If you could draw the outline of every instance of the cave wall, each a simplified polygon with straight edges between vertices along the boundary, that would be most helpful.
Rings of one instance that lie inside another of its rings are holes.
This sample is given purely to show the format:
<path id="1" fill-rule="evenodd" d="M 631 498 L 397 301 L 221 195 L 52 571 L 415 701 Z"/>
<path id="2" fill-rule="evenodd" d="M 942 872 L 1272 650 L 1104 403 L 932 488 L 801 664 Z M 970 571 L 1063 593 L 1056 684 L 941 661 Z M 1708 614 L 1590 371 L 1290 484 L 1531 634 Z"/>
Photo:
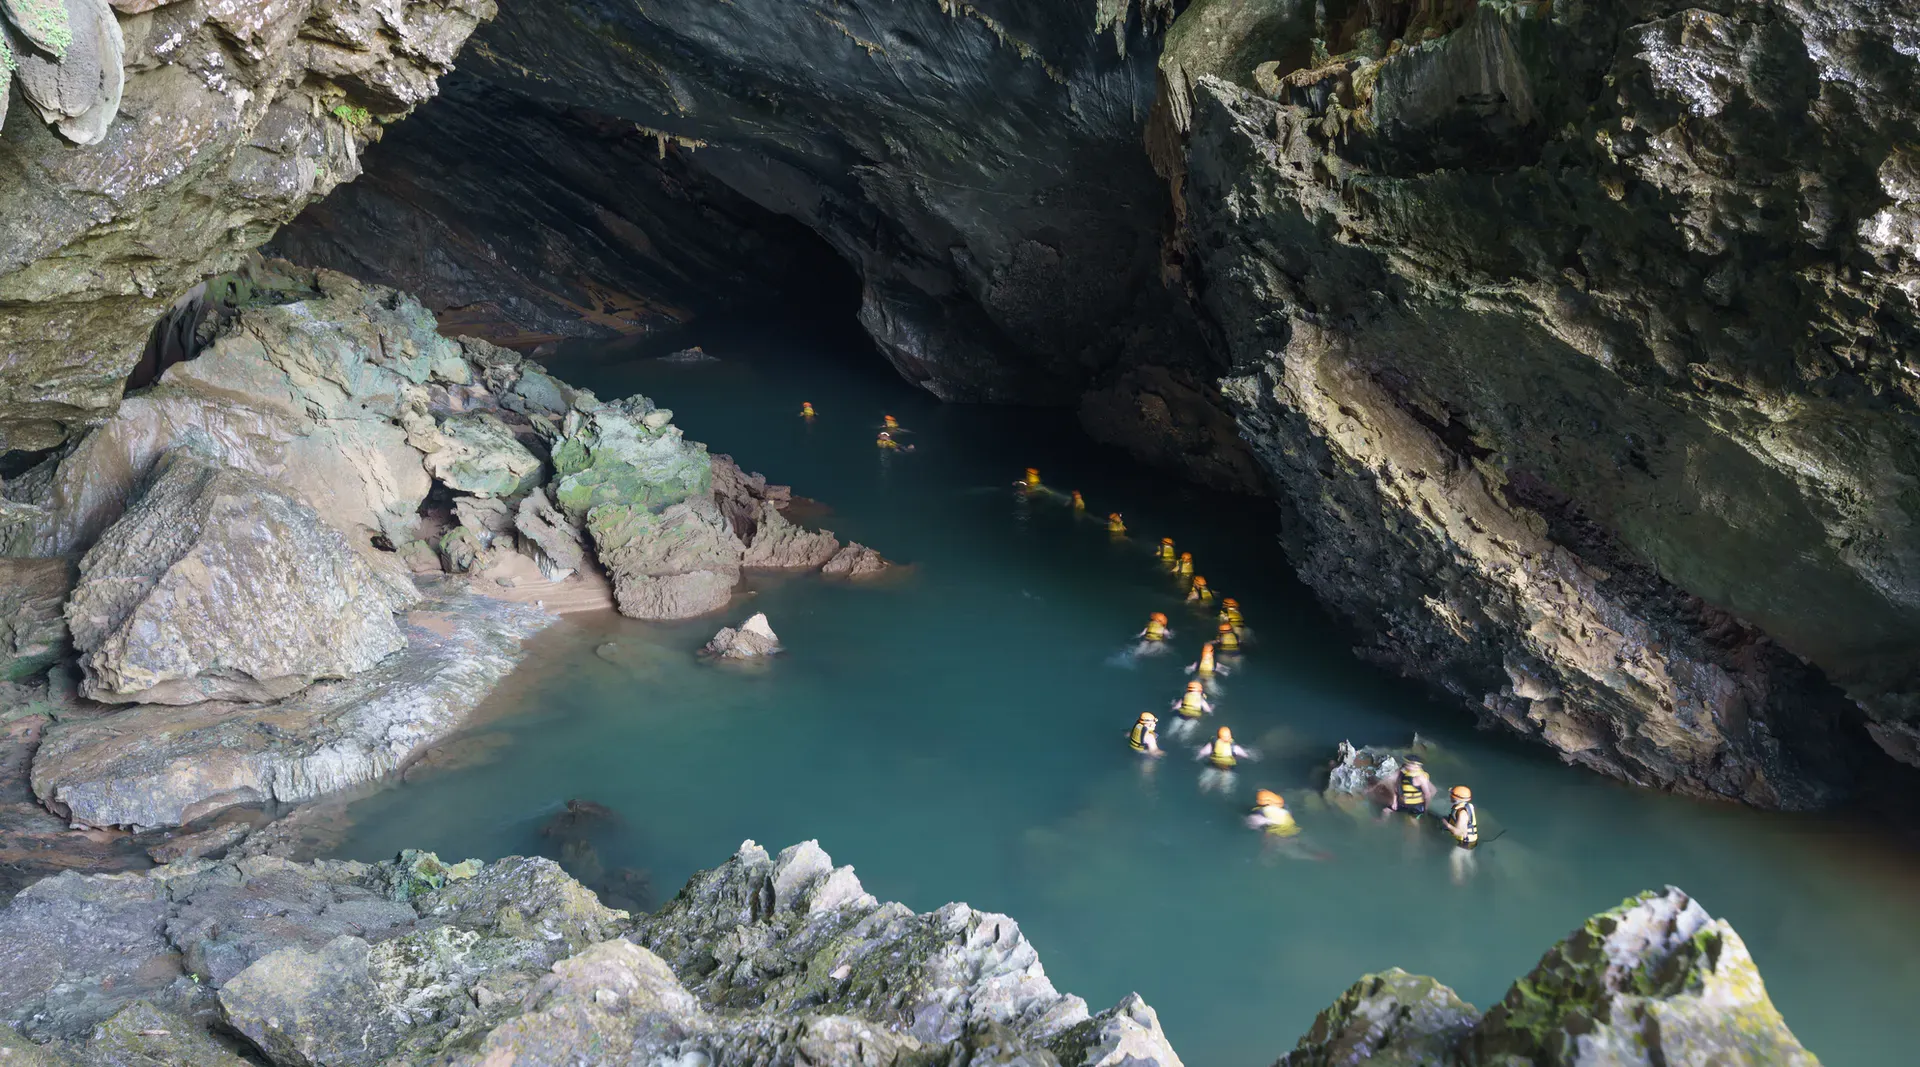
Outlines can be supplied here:
<path id="1" fill-rule="evenodd" d="M 124 0 L 114 5 L 75 2 L 93 20 L 70 32 L 69 53 L 99 85 L 101 62 L 113 69 L 116 93 L 68 106 L 80 116 L 48 123 L 25 91 L 12 93 L 0 139 L 0 453 L 53 448 L 77 429 L 112 414 L 153 322 L 176 297 L 205 276 L 229 269 L 311 201 L 359 173 L 361 152 L 392 122 L 429 97 L 474 27 L 494 13 L 493 0 L 274 0 L 266 3 Z M 50 62 L 14 36 L 24 79 Z M 73 90 L 56 69 L 46 77 Z"/>

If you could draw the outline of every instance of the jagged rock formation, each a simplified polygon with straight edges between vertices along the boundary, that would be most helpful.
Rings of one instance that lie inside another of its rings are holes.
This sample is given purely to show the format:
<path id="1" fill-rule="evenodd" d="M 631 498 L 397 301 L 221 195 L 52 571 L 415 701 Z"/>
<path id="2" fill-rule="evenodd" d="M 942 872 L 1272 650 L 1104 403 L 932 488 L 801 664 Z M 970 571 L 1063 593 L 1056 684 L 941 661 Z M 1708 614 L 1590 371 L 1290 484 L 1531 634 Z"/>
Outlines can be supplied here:
<path id="1" fill-rule="evenodd" d="M 71 644 L 63 609 L 72 584 L 72 566 L 67 560 L 48 560 L 0 558 L 0 682 L 17 682 L 42 674 L 65 658 Z"/>
<path id="2" fill-rule="evenodd" d="M 1483 1017 L 1437 981 L 1395 970 L 1363 978 L 1321 1015 L 1295 1051 L 1282 1058 L 1275 1067 L 1322 1067 L 1369 1062 L 1440 1067 L 1517 1067 L 1522 1064 L 1564 1067 L 1651 1067 L 1658 1064 L 1713 1064 L 1728 1067 L 1816 1067 L 1818 1060 L 1800 1045 L 1768 998 L 1761 977 L 1737 933 L 1671 886 L 1662 893 L 1645 893 L 1593 918 L 1556 946 Z"/>
<path id="3" fill-rule="evenodd" d="M 1137 994 L 1099 1015 L 1053 987 L 1014 920 L 953 903 L 925 915 L 876 899 L 811 841 L 771 855 L 749 840 L 726 864 L 695 876 L 674 900 L 647 917 L 609 909 L 547 859 L 445 864 L 431 854 L 406 851 L 393 863 L 291 862 L 269 854 L 175 864 L 128 876 L 66 874 L 35 884 L 0 913 L 0 1047 L 48 1064 L 100 1063 L 100 1043 L 142 1036 L 192 1044 L 204 1063 L 227 1063 L 211 1032 L 276 1065 L 564 1063 L 589 1054 L 599 1062 L 907 1064 L 970 1062 L 1058 1063 L 1061 1067 L 1176 1067 L 1181 1062 Z M 1584 923 L 1484 1017 L 1436 981 L 1395 970 L 1365 977 L 1317 1019 L 1283 1067 L 1330 1067 L 1362 1063 L 1463 1067 L 1689 1064 L 1818 1066 L 1786 1028 L 1737 934 L 1677 890 L 1645 894 Z"/>
<path id="4" fill-rule="evenodd" d="M 304 503 L 259 478 L 209 459 L 188 443 L 162 456 L 143 494 L 81 559 L 79 579 L 65 609 L 84 673 L 81 694 L 96 701 L 189 704 L 207 700 L 264 701 L 287 696 L 321 678 L 342 678 L 365 671 L 407 645 L 393 617 L 420 598 L 406 574 L 376 567 Z"/>
<path id="5" fill-rule="evenodd" d="M 706 655 L 726 659 L 750 659 L 772 655 L 782 650 L 780 643 L 764 613 L 755 613 L 737 628 L 723 626 L 702 650 Z"/>
<path id="6" fill-rule="evenodd" d="M 1196 282 L 1236 366 L 1228 391 L 1246 434 L 1289 505 L 1292 560 L 1305 580 L 1363 628 L 1368 655 L 1452 690 L 1489 720 L 1550 744 L 1572 761 L 1646 785 L 1792 808 L 1831 800 L 1885 752 L 1920 765 L 1911 650 L 1920 614 L 1911 484 L 1920 468 L 1915 379 L 1902 362 L 1919 339 L 1908 171 L 1920 17 L 1903 7 L 1843 0 L 1738 3 L 1717 14 L 1673 4 L 1525 6 L 1496 3 L 1329 5 L 1323 24 L 1302 6 L 1211 1 L 1183 14 L 1162 64 L 1168 87 L 1155 153 L 1181 192 Z"/>
<path id="7" fill-rule="evenodd" d="M 111 9 L 104 0 L 8 0 L 0 68 L 9 54 L 25 100 L 60 133 L 36 121 L 12 121 L 0 133 L 0 398 L 0 452 L 52 448 L 81 426 L 112 413 L 152 323 L 176 296 L 202 278 L 227 269 L 313 200 L 360 172 L 360 152 L 391 122 L 427 98 L 474 27 L 494 13 L 492 0 L 431 0 L 375 4 L 352 0 L 251 4 L 122 0 Z"/>

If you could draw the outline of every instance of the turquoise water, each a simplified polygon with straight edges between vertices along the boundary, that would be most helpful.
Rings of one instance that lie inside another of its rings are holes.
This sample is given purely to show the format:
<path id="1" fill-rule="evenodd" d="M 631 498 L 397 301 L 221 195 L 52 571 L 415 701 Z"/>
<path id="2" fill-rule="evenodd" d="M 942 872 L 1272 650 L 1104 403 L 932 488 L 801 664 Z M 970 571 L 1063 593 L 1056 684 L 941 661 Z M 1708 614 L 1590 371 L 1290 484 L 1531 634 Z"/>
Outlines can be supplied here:
<path id="1" fill-rule="evenodd" d="M 721 616 L 673 626 L 579 616 L 544 634 L 478 729 L 505 742 L 490 763 L 428 775 L 355 804 L 345 855 L 372 860 L 415 846 L 458 857 L 558 851 L 538 830 L 571 797 L 594 799 L 620 816 L 593 841 L 599 866 L 646 869 L 659 900 L 750 837 L 772 848 L 815 837 L 877 895 L 926 911 L 953 899 L 1014 916 L 1039 950 L 1052 980 L 1100 1009 L 1136 989 L 1156 1007 L 1174 1044 L 1191 1067 L 1272 1063 L 1359 974 L 1394 965 L 1437 976 L 1484 1009 L 1580 920 L 1639 890 L 1675 883 L 1741 931 L 1795 1033 L 1831 1066 L 1909 1063 L 1909 1006 L 1920 992 L 1920 869 L 1906 847 L 1867 829 L 1642 794 L 1560 764 L 1547 753 L 1468 728 L 1466 714 L 1361 664 L 1282 560 L 1273 506 L 1206 493 L 1085 442 L 1067 413 L 943 406 L 894 378 L 878 362 L 771 336 L 709 340 L 721 363 L 680 365 L 595 353 L 554 363 L 559 375 L 613 397 L 642 391 L 673 410 L 687 434 L 831 507 L 813 521 L 912 566 L 879 585 L 842 585 L 810 577 L 760 579 Z M 1182 687 L 1201 629 L 1147 553 L 1160 536 L 1173 536 L 1218 590 L 1240 599 L 1258 639 L 1216 699 L 1217 719 L 1264 755 L 1226 792 L 1202 792 L 1199 766 L 1182 750 L 1155 764 L 1131 755 L 1122 736 L 1140 710 L 1163 712 Z M 1504 831 L 1462 872 L 1434 830 L 1326 805 L 1309 791 L 1337 742 L 1400 744 L 1417 731 L 1437 744 L 1435 779 L 1474 785 L 1486 834 Z M 698 665 L 692 654 L 718 627 L 764 610 L 789 651 L 761 671 Z M 1239 821 L 1257 787 L 1282 790 L 1307 829 L 1293 853 L 1272 853 Z M 1115 543 L 1100 523 L 1011 488 L 1027 465 L 1060 489 L 1080 488 L 1096 514 L 1122 510 L 1135 539 Z M 1132 662 L 1118 656 L 1154 609 L 1173 616 L 1179 654 Z M 912 454 L 880 454 L 872 443 L 883 412 L 911 427 Z M 812 425 L 794 417 L 803 399 L 821 412 Z"/>

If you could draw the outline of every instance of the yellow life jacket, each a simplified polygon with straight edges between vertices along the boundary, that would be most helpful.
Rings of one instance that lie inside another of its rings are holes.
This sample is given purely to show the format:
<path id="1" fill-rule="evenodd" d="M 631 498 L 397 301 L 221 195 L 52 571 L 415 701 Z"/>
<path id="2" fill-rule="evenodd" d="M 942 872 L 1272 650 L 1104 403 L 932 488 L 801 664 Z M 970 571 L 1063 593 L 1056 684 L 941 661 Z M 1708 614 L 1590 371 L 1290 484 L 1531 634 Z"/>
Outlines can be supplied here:
<path id="1" fill-rule="evenodd" d="M 1233 753 L 1233 742 L 1217 738 L 1213 742 L 1209 762 L 1215 767 L 1223 769 L 1231 769 L 1238 763 Z"/>
<path id="2" fill-rule="evenodd" d="M 1264 829 L 1267 834 L 1278 836 L 1292 836 L 1299 833 L 1299 828 L 1288 809 L 1272 805 L 1255 809 L 1255 811 L 1267 819 Z"/>
<path id="3" fill-rule="evenodd" d="M 1244 621 L 1242 613 L 1236 608 L 1228 608 L 1223 611 L 1220 618 L 1237 629 L 1242 626 Z"/>
<path id="4" fill-rule="evenodd" d="M 1239 647 L 1239 640 L 1237 634 L 1230 630 L 1220 634 L 1216 639 L 1216 646 L 1224 651 L 1237 651 Z"/>
<path id="5" fill-rule="evenodd" d="M 1144 639 L 1150 641 L 1160 641 L 1165 639 L 1165 626 L 1157 620 L 1150 620 L 1144 631 Z"/>
<path id="6" fill-rule="evenodd" d="M 1128 737 L 1131 748 L 1136 751 L 1148 751 L 1147 739 L 1154 735 L 1154 731 L 1150 730 L 1144 722 L 1136 722 L 1130 731 Z"/>
<path id="7" fill-rule="evenodd" d="M 1204 697 L 1200 692 L 1188 691 L 1183 694 L 1178 709 L 1182 716 L 1192 718 L 1201 716 L 1204 711 Z"/>
<path id="8" fill-rule="evenodd" d="M 1181 576 L 1190 576 L 1193 574 L 1194 566 L 1191 560 L 1183 560 L 1176 563 L 1176 571 Z"/>
<path id="9" fill-rule="evenodd" d="M 1213 591 L 1210 586 L 1198 586 L 1191 589 L 1192 596 L 1198 601 L 1203 603 L 1212 601 L 1214 597 Z"/>
<path id="10" fill-rule="evenodd" d="M 1176 559 L 1175 549 L 1173 545 L 1167 544 L 1162 544 L 1158 551 L 1159 558 L 1166 561 L 1172 561 Z"/>
<path id="11" fill-rule="evenodd" d="M 1418 778 L 1408 770 L 1403 769 L 1399 778 L 1400 806 L 1404 808 L 1422 808 L 1427 804 L 1427 798 Z"/>
<path id="12" fill-rule="evenodd" d="M 1455 808 L 1454 817 L 1448 821 L 1456 823 L 1459 812 L 1464 810 L 1466 814 L 1466 828 L 1464 834 L 1459 835 L 1457 839 L 1462 846 L 1471 847 L 1477 845 L 1479 838 L 1477 823 L 1477 816 L 1474 806 L 1471 802 L 1465 802 Z"/>
<path id="13" fill-rule="evenodd" d="M 1108 528 L 1111 533 L 1126 533 L 1126 528 L 1123 522 L 1119 520 L 1109 520 Z"/>

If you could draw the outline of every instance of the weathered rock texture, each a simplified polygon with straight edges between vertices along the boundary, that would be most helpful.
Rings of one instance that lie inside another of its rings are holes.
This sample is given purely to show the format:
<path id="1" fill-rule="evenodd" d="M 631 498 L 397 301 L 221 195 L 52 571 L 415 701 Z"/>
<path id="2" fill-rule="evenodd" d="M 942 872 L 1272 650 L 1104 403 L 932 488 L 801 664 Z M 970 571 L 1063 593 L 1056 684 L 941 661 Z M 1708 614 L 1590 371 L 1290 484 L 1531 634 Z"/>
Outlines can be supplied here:
<path id="1" fill-rule="evenodd" d="M 50 7 L 60 0 L 11 0 L 5 20 L 23 95 L 60 133 L 15 110 L 0 139 L 0 452 L 51 448 L 80 426 L 111 414 L 153 322 L 174 298 L 205 276 L 228 269 L 307 204 L 360 172 L 360 152 L 384 127 L 430 96 L 470 32 L 494 11 L 491 0 L 426 0 L 377 4 L 353 0 L 234 4 L 195 0 L 165 4 L 67 0 L 63 42 L 26 34 L 22 14 Z"/>
<path id="2" fill-rule="evenodd" d="M 266 705 L 210 700 L 186 706 L 139 705 L 105 714 L 69 716 L 47 730 L 33 759 L 33 789 L 48 806 L 84 826 L 175 826 L 227 804 L 267 801 L 298 802 L 372 781 L 400 768 L 413 754 L 456 731 L 470 712 L 521 659 L 521 641 L 550 623 L 554 617 L 526 606 L 470 595 L 462 589 L 434 587 L 433 595 L 404 617 L 401 633 L 406 651 L 344 680 L 317 683 L 295 696 Z"/>
<path id="3" fill-rule="evenodd" d="M 63 608 L 72 584 L 72 566 L 67 560 L 0 558 L 0 682 L 17 682 L 41 674 L 65 658 L 71 644 Z"/>
<path id="4" fill-rule="evenodd" d="M 1762 979 L 1737 933 L 1671 886 L 1664 893 L 1646 893 L 1590 920 L 1555 947 L 1483 1017 L 1436 980 L 1395 970 L 1363 978 L 1321 1015 L 1295 1051 L 1282 1058 L 1275 1067 L 1320 1067 L 1364 1063 L 1433 1067 L 1518 1067 L 1523 1064 L 1568 1067 L 1652 1067 L 1659 1064 L 1813 1067 L 1819 1062 L 1801 1046 L 1767 996 Z"/>
<path id="5" fill-rule="evenodd" d="M 1182 195 L 1193 278 L 1235 364 L 1228 390 L 1245 433 L 1288 503 L 1290 551 L 1302 577 L 1363 629 L 1367 654 L 1457 693 L 1489 719 L 1558 748 L 1568 759 L 1646 785 L 1792 808 L 1832 799 L 1884 751 L 1920 765 L 1920 714 L 1913 651 L 1920 621 L 1920 551 L 1912 486 L 1920 468 L 1919 386 L 1906 361 L 1920 338 L 1912 160 L 1920 15 L 1904 6 L 1842 0 L 1737 3 L 1712 12 L 1679 4 L 1331 4 L 1323 24 L 1303 5 L 1210 1 L 1184 13 L 1161 64 L 1168 85 L 1154 151 Z"/>
<path id="6" fill-rule="evenodd" d="M 728 659 L 747 659 L 769 656 L 782 650 L 779 641 L 764 613 L 755 613 L 737 628 L 723 626 L 702 650 L 710 656 Z"/>
<path id="7" fill-rule="evenodd" d="M 554 1064 L 567 1062 L 904 1064 L 996 1061 L 1057 1063 L 1064 1067 L 1179 1067 L 1151 1009 L 1135 995 L 1098 1017 L 1052 987 L 1013 920 L 955 904 L 925 916 L 875 899 L 810 841 L 772 857 L 749 841 L 729 863 L 697 877 L 673 903 L 645 920 L 606 908 L 548 859 L 446 865 L 430 854 L 408 852 L 392 863 L 292 862 L 271 856 L 178 865 L 126 876 L 63 876 L 37 883 L 0 913 L 0 1017 L 43 1045 L 23 1048 L 56 1063 L 94 1055 L 116 1018 L 166 1018 L 191 1042 L 211 1024 L 240 1035 L 272 1064 Z"/>
<path id="8" fill-rule="evenodd" d="M 262 701 L 287 696 L 321 678 L 341 678 L 364 672 L 407 645 L 393 615 L 419 599 L 406 574 L 378 568 L 357 552 L 309 506 L 256 476 L 222 465 L 188 444 L 162 456 L 142 497 L 86 552 L 66 614 L 85 675 L 81 694 L 98 701 L 190 704 L 205 700 Z"/>

